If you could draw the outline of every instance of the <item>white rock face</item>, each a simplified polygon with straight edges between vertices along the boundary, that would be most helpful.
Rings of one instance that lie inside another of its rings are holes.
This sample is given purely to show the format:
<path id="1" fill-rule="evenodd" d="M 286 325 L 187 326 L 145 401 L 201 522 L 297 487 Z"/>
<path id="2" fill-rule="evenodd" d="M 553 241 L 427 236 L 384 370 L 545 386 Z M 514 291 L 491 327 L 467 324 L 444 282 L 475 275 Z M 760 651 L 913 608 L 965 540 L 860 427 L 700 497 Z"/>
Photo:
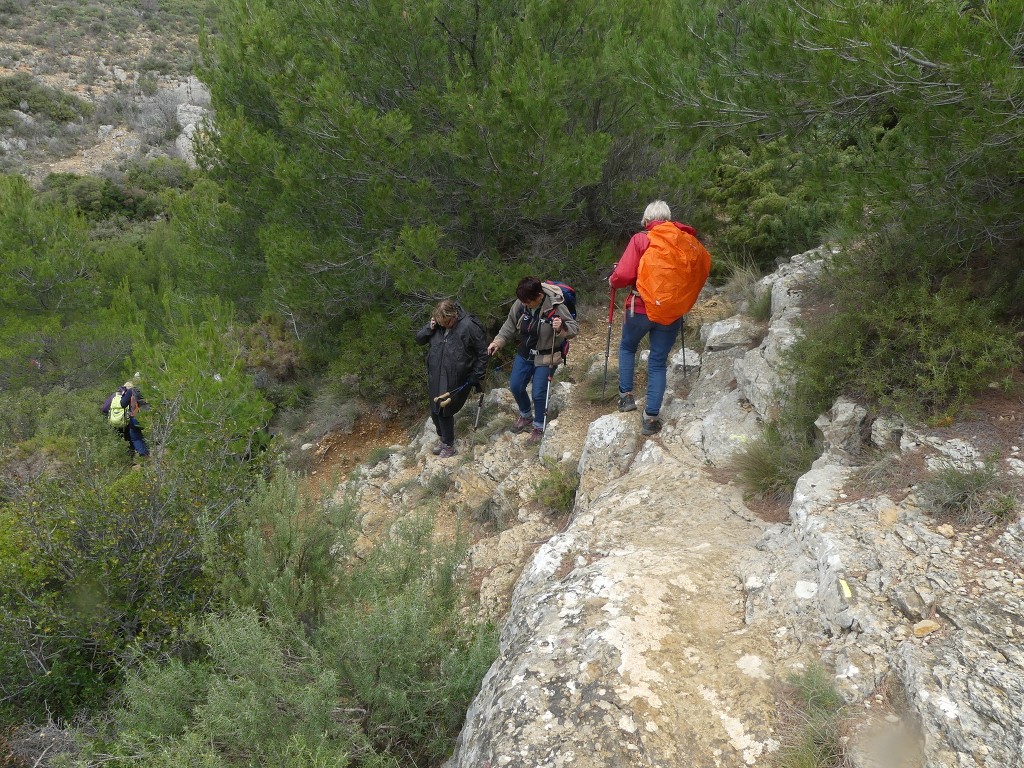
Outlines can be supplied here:
<path id="1" fill-rule="evenodd" d="M 985 455 L 966 437 L 953 438 L 872 415 L 852 400 L 838 400 L 817 422 L 826 451 L 798 481 L 786 524 L 765 524 L 750 511 L 728 476 L 729 459 L 758 436 L 785 391 L 775 369 L 789 329 L 795 327 L 802 287 L 820 270 L 821 250 L 796 257 L 762 285 L 774 298 L 769 333 L 743 317 L 704 326 L 699 377 L 669 384 L 661 434 L 643 439 L 636 414 L 610 413 L 591 421 L 583 447 L 573 446 L 562 423 L 544 438 L 551 459 L 579 470 L 581 482 L 565 528 L 535 507 L 531 490 L 547 469 L 519 438 L 499 429 L 513 409 L 507 389 L 488 394 L 497 430 L 474 448 L 465 437 L 457 446 L 474 457 L 470 463 L 429 460 L 432 426 L 402 455 L 362 477 L 356 485 L 366 541 L 386 536 L 412 485 L 450 478 L 466 510 L 502 520 L 503 530 L 473 546 L 466 568 L 483 575 L 480 593 L 484 616 L 502 619 L 500 651 L 472 705 L 448 768 L 768 766 L 779 747 L 777 694 L 791 673 L 822 662 L 849 706 L 848 760 L 854 768 L 995 768 L 1024 764 L 1024 525 L 1019 518 L 998 535 L 943 526 L 919 510 L 913 493 L 871 495 L 863 486 L 856 464 L 868 446 L 886 447 L 926 466 L 929 459 L 971 468 Z M 998 465 L 1007 475 L 1023 464 L 1019 447 Z M 571 402 L 558 420 L 572 418 Z M 894 710 L 885 698 L 906 703 Z"/>
<path id="2" fill-rule="evenodd" d="M 771 644 L 766 635 L 743 626 L 737 556 L 760 538 L 762 526 L 731 514 L 727 499 L 701 472 L 698 460 L 689 453 L 656 449 L 661 455 L 612 482 L 585 508 L 579 505 L 569 528 L 539 548 L 518 582 L 501 641 L 501 651 L 471 709 L 451 766 L 752 765 L 766 759 L 778 746 L 771 729 L 773 661 L 761 655 Z M 616 466 L 613 417 L 604 417 L 588 435 L 586 472 Z"/>
<path id="3" fill-rule="evenodd" d="M 668 393 L 664 432 L 651 440 L 638 436 L 636 421 L 614 413 L 592 422 L 580 461 L 581 485 L 570 524 L 532 555 L 518 580 L 502 634 L 501 651 L 473 703 L 449 768 L 565 766 L 767 766 L 777 746 L 774 688 L 794 670 L 822 661 L 852 708 L 847 758 L 855 768 L 1024 766 L 1024 611 L 1024 536 L 1019 521 L 981 548 L 972 537 L 924 516 L 912 498 L 856 497 L 856 463 L 867 444 L 936 456 L 945 462 L 977 467 L 975 446 L 913 429 L 893 420 L 871 418 L 858 403 L 840 400 L 818 422 L 826 452 L 798 482 L 787 525 L 765 525 L 745 509 L 736 489 L 711 480 L 707 465 L 727 466 L 728 459 L 759 434 L 783 394 L 775 371 L 781 350 L 792 340 L 803 285 L 819 270 L 823 251 L 798 256 L 765 281 L 772 294 L 772 326 L 760 343 L 753 325 L 740 318 L 704 327 L 700 374 L 684 399 Z M 1009 474 L 1022 463 L 1016 455 L 1000 465 Z M 899 709 L 888 710 L 882 690 L 887 690 Z M 915 638 L 914 625 L 930 629 Z"/>

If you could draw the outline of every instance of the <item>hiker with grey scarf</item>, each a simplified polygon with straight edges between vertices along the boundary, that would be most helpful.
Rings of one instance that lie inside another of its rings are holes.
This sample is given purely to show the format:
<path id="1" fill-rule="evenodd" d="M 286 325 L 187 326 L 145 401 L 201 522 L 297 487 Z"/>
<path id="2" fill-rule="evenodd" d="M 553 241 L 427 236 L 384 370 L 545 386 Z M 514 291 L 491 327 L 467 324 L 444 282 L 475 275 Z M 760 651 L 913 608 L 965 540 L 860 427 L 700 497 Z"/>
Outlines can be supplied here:
<path id="1" fill-rule="evenodd" d="M 502 327 L 487 348 L 488 354 L 493 354 L 510 342 L 518 339 L 517 353 L 514 359 L 509 385 L 520 412 L 511 429 L 516 434 L 532 427 L 527 443 L 533 445 L 539 444 L 543 438 L 550 369 L 562 362 L 562 342 L 578 335 L 580 326 L 566 305 L 562 291 L 558 286 L 543 282 L 535 277 L 523 277 L 517 287 L 516 298 Z M 532 388 L 532 402 L 527 390 Z"/>

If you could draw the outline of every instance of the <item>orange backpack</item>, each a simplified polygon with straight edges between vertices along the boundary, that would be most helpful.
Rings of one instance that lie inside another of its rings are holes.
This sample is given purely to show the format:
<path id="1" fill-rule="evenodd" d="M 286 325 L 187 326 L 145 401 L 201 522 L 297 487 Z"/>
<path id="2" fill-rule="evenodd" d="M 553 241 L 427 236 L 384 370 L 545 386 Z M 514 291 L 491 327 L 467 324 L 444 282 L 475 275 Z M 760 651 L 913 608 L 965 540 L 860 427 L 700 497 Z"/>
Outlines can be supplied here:
<path id="1" fill-rule="evenodd" d="M 636 284 L 636 288 L 645 304 L 648 318 L 658 324 L 671 324 L 688 312 L 693 306 L 709 275 L 711 263 L 710 255 L 697 238 L 680 229 L 671 222 L 662 222 L 648 231 L 650 244 L 640 259 Z"/>

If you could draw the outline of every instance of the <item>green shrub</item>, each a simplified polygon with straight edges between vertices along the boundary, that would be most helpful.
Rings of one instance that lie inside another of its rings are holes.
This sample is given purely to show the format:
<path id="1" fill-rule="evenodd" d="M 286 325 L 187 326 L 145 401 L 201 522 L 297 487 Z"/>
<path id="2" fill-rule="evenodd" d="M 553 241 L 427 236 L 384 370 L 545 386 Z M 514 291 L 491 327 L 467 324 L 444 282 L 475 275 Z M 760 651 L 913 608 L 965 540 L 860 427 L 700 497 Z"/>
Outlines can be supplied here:
<path id="1" fill-rule="evenodd" d="M 750 317 L 756 321 L 761 322 L 765 322 L 769 321 L 771 317 L 772 301 L 772 292 L 769 290 L 762 290 L 753 294 L 751 298 L 748 310 Z"/>
<path id="2" fill-rule="evenodd" d="M 302 580 L 296 570 L 283 579 L 283 574 L 304 560 L 286 536 L 261 537 L 257 530 L 268 522 L 276 532 L 299 531 L 308 521 L 296 494 L 294 478 L 280 477 L 260 505 L 261 513 L 250 518 L 252 541 L 265 540 L 244 562 L 238 576 L 250 595 L 222 614 L 210 614 L 191 632 L 198 656 L 190 661 L 150 662 L 128 681 L 113 731 L 87 744 L 79 765 L 86 765 L 92 756 L 103 751 L 118 764 L 177 765 L 220 765 L 237 762 L 255 765 L 312 766 L 360 765 L 381 768 L 436 766 L 450 754 L 467 707 L 497 650 L 494 627 L 468 624 L 461 614 L 461 587 L 456 578 L 462 548 L 439 548 L 433 541 L 430 521 L 413 519 L 397 527 L 396 536 L 364 560 L 348 562 L 343 544 L 353 536 L 352 518 L 327 515 L 312 558 L 324 564 L 323 593 L 316 601 L 319 611 L 298 613 L 281 592 L 295 593 L 284 581 Z M 341 557 L 336 556 L 334 544 L 341 544 Z M 283 559 L 280 545 L 292 554 Z"/>
<path id="3" fill-rule="evenodd" d="M 207 483 L 193 471 L 181 475 L 165 465 L 160 473 L 98 466 L 88 458 L 66 461 L 59 470 L 27 484 L 0 514 L 0 644 L 17 650 L 0 658 L 1 694 L 25 717 L 49 712 L 61 716 L 97 702 L 118 679 L 132 649 L 155 652 L 171 648 L 191 617 L 204 609 L 214 592 L 204 568 L 204 545 L 226 521 L 224 511 L 234 500 L 209 496 Z"/>
<path id="4" fill-rule="evenodd" d="M 25 9 L 30 1 L 31 0 L 0 0 L 0 13 L 10 14 L 14 15 L 22 13 Z"/>
<path id="5" fill-rule="evenodd" d="M 454 485 L 454 479 L 451 474 L 445 471 L 439 471 L 430 477 L 424 485 L 424 490 L 427 497 L 435 498 L 439 498 L 445 495 Z"/>
<path id="6" fill-rule="evenodd" d="M 23 103 L 27 105 L 29 113 L 43 115 L 56 122 L 68 122 L 90 114 L 91 106 L 86 102 L 74 96 L 38 82 L 30 75 L 25 72 L 0 78 L 0 109 L 22 109 Z"/>
<path id="7" fill-rule="evenodd" d="M 389 314 L 375 309 L 349 323 L 339 337 L 339 349 L 337 358 L 330 368 L 328 376 L 337 395 L 351 397 L 351 375 L 355 375 L 357 394 L 367 398 L 377 398 L 387 395 L 396 395 L 410 402 L 422 397 L 426 387 L 426 370 L 422 349 L 417 347 L 414 341 L 413 324 L 401 314 Z"/>
<path id="8" fill-rule="evenodd" d="M 199 178 L 199 172 L 194 170 L 182 161 L 177 159 L 157 157 L 153 158 L 136 160 L 129 164 L 125 170 L 125 178 L 129 185 L 140 188 L 148 193 L 154 194 L 162 192 L 167 189 L 189 190 Z"/>
<path id="9" fill-rule="evenodd" d="M 800 253 L 820 243 L 819 232 L 835 218 L 838 212 L 835 202 L 825 195 L 815 181 L 817 164 L 826 162 L 824 155 L 832 151 L 818 145 L 812 154 L 786 146 L 781 140 L 726 148 L 706 159 L 712 164 L 702 180 L 705 186 L 709 223 L 713 222 L 713 254 L 733 253 L 748 259 L 760 269 L 772 267 L 774 259 Z M 834 164 L 842 164 L 842 154 L 830 157 Z M 715 265 L 715 276 L 722 273 Z"/>
<path id="10" fill-rule="evenodd" d="M 139 61 L 137 67 L 138 71 L 147 73 L 154 72 L 161 74 L 169 74 L 173 68 L 170 62 L 162 58 L 153 56 L 147 56 Z"/>
<path id="11" fill-rule="evenodd" d="M 302 488 L 298 476 L 279 470 L 270 482 L 259 481 L 253 494 L 239 514 L 239 525 L 242 530 L 239 546 L 242 555 L 238 564 L 227 564 L 222 573 L 221 589 L 226 601 L 264 613 L 295 616 L 305 621 L 312 621 L 330 607 L 329 597 L 335 585 L 339 560 L 344 559 L 353 535 L 353 506 L 347 502 L 322 501 Z"/>
<path id="12" fill-rule="evenodd" d="M 777 768 L 840 768 L 846 764 L 844 750 L 846 706 L 825 669 L 819 665 L 812 665 L 802 672 L 792 676 L 789 681 L 791 701 L 782 707 L 782 717 L 779 726 L 781 746 L 771 764 Z"/>
<path id="13" fill-rule="evenodd" d="M 1012 515 L 1016 507 L 1016 499 L 1004 486 L 999 475 L 997 457 L 989 457 L 981 467 L 962 468 L 948 462 L 931 472 L 918 488 L 917 495 L 922 508 L 939 519 L 967 526 L 983 523 L 990 524 L 998 519 L 1004 519 Z"/>
<path id="14" fill-rule="evenodd" d="M 549 459 L 543 462 L 548 471 L 546 475 L 534 484 L 535 500 L 554 515 L 561 516 L 569 514 L 573 508 L 580 479 L 578 474 L 573 467 L 560 464 Z"/>
<path id="15" fill-rule="evenodd" d="M 780 503 L 790 501 L 797 481 L 809 468 L 820 452 L 820 448 L 809 439 L 806 434 L 784 432 L 779 423 L 774 422 L 766 426 L 762 437 L 751 443 L 731 460 L 731 467 L 747 498 L 753 498 Z"/>
<path id="16" fill-rule="evenodd" d="M 806 335 L 793 346 L 790 356 L 797 379 L 796 398 L 809 413 L 823 411 L 843 391 L 912 418 L 937 417 L 956 413 L 977 392 L 1018 364 L 1022 354 L 1011 329 L 999 323 L 992 303 L 971 298 L 964 289 L 945 284 L 933 291 L 924 281 L 910 284 L 874 285 L 878 295 L 864 301 L 844 302 L 840 308 L 810 322 Z"/>
<path id="17" fill-rule="evenodd" d="M 44 180 L 39 200 L 45 204 L 72 205 L 89 218 L 104 218 L 131 211 L 123 190 L 117 187 L 110 179 L 94 176 L 79 176 L 74 173 L 49 174 Z"/>
<path id="18" fill-rule="evenodd" d="M 369 467 L 374 467 L 387 459 L 399 449 L 391 446 L 380 446 L 371 450 L 363 462 Z"/>

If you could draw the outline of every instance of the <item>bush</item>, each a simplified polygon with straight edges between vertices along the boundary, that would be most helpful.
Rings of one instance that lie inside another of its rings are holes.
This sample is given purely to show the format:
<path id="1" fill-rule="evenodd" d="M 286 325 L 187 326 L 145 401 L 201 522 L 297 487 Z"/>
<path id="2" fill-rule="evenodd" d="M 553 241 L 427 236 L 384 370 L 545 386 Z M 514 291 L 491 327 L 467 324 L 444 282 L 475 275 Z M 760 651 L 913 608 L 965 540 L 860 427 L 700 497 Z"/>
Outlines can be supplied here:
<path id="1" fill-rule="evenodd" d="M 770 423 L 765 429 L 762 437 L 750 444 L 732 459 L 731 466 L 746 497 L 779 503 L 789 502 L 797 481 L 810 467 L 821 451 L 805 434 L 785 433 L 778 423 Z"/>
<path id="2" fill-rule="evenodd" d="M 339 396 L 352 394 L 347 384 L 350 379 L 349 374 L 354 374 L 357 380 L 358 394 L 365 398 L 378 398 L 388 395 L 396 395 L 410 401 L 421 398 L 426 388 L 426 370 L 422 349 L 415 344 L 412 324 L 401 314 L 389 314 L 375 309 L 350 323 L 338 338 L 342 340 L 336 361 L 332 364 L 328 375 Z"/>
<path id="3" fill-rule="evenodd" d="M 364 464 L 369 467 L 374 467 L 386 460 L 398 450 L 390 446 L 380 446 L 371 450 L 364 461 Z"/>
<path id="4" fill-rule="evenodd" d="M 780 140 L 743 146 L 731 146 L 705 158 L 712 165 L 702 180 L 706 190 L 708 227 L 714 233 L 713 253 L 731 253 L 748 260 L 760 269 L 772 267 L 774 260 L 807 250 L 820 242 L 819 233 L 837 216 L 838 208 L 815 183 L 816 170 L 813 165 L 826 162 L 823 155 L 832 151 L 818 145 L 812 154 L 786 147 Z M 840 155 L 832 158 L 835 164 L 842 164 Z"/>
<path id="5" fill-rule="evenodd" d="M 772 765 L 778 768 L 839 768 L 847 763 L 843 748 L 846 711 L 845 705 L 827 672 L 819 665 L 814 665 L 789 679 L 790 700 L 782 709 L 782 721 L 779 729 L 782 743 Z"/>
<path id="6" fill-rule="evenodd" d="M 199 178 L 199 172 L 192 169 L 185 163 L 179 159 L 157 157 L 153 158 L 136 160 L 129 164 L 125 171 L 125 178 L 129 185 L 137 187 L 151 194 L 160 193 L 167 189 L 187 190 L 191 188 Z"/>
<path id="7" fill-rule="evenodd" d="M 28 73 L 18 73 L 11 76 L 0 78 L 0 109 L 22 109 L 25 104 L 29 113 L 43 115 L 56 122 L 69 122 L 88 115 L 91 111 L 91 105 L 74 96 L 38 82 Z"/>
<path id="8" fill-rule="evenodd" d="M 841 391 L 912 418 L 938 417 L 955 414 L 978 391 L 1021 362 L 1021 352 L 1011 329 L 997 322 L 995 307 L 989 302 L 973 299 L 965 290 L 946 283 L 934 290 L 924 281 L 873 286 L 881 294 L 864 301 L 843 301 L 840 308 L 811 322 L 805 336 L 792 347 L 790 356 L 798 381 L 796 396 L 808 413 L 824 411 Z"/>
<path id="9" fill-rule="evenodd" d="M 23 717 L 49 712 L 61 717 L 97 702 L 119 677 L 132 649 L 155 652 L 171 648 L 192 616 L 203 610 L 214 592 L 204 568 L 204 545 L 226 521 L 223 513 L 235 499 L 209 497 L 204 479 L 191 472 L 182 475 L 165 466 L 160 473 L 147 471 L 127 472 L 95 464 L 87 455 L 26 486 L 0 513 L 0 644 L 9 650 L 0 660 L 0 692 Z"/>
<path id="10" fill-rule="evenodd" d="M 362 561 L 348 561 L 344 554 L 353 535 L 352 518 L 342 507 L 315 508 L 300 500 L 295 478 L 282 475 L 260 493 L 250 510 L 247 555 L 229 593 L 234 605 L 222 614 L 210 614 L 191 632 L 199 656 L 189 661 L 151 662 L 129 680 L 113 732 L 88 744 L 80 764 L 86 765 L 94 751 L 153 766 L 210 765 L 239 761 L 254 765 L 309 766 L 345 765 L 426 767 L 439 764 L 451 751 L 469 702 L 496 652 L 495 629 L 465 622 L 461 613 L 461 588 L 456 576 L 461 549 L 442 549 L 433 543 L 430 521 L 416 519 L 398 527 L 397 536 Z M 308 603 L 294 587 L 315 582 L 324 590 Z M 310 524 L 317 532 L 302 545 L 302 530 Z M 318 610 L 295 610 L 300 604 L 314 605 Z M 267 524 L 274 533 L 263 536 Z"/>
<path id="11" fill-rule="evenodd" d="M 981 467 L 962 468 L 947 462 L 932 472 L 918 487 L 917 494 L 922 508 L 940 520 L 951 521 L 963 526 L 992 523 L 996 520 L 1009 518 L 1016 511 L 1016 499 L 1004 486 L 1000 479 L 996 457 L 989 457 Z"/>
<path id="12" fill-rule="evenodd" d="M 548 471 L 547 475 L 535 483 L 534 488 L 536 501 L 556 516 L 568 515 L 571 511 L 575 502 L 576 494 L 580 481 L 580 477 L 573 467 L 562 465 L 550 460 L 545 460 L 544 465 Z"/>
<path id="13" fill-rule="evenodd" d="M 48 175 L 44 180 L 39 201 L 46 205 L 72 205 L 88 217 L 93 219 L 110 217 L 118 214 L 130 215 L 134 212 L 123 190 L 116 186 L 110 179 L 94 176 L 79 176 L 75 174 L 61 173 Z"/>

